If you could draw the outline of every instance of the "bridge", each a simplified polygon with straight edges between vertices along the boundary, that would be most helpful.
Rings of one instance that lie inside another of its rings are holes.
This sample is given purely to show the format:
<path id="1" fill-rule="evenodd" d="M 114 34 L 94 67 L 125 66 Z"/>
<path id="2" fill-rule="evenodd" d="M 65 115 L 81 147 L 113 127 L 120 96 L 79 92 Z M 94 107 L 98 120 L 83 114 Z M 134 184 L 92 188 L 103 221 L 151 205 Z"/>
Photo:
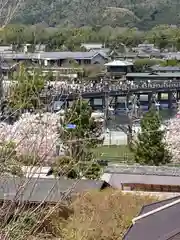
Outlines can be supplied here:
<path id="1" fill-rule="evenodd" d="M 118 97 L 125 97 L 128 105 L 129 100 L 132 95 L 136 95 L 139 100 L 142 95 L 148 95 L 148 103 L 150 104 L 154 98 L 158 101 L 166 101 L 171 109 L 174 101 L 180 101 L 180 81 L 162 81 L 164 82 L 141 83 L 133 83 L 129 84 L 125 83 L 120 85 L 115 85 L 111 84 L 107 85 L 90 87 L 90 86 L 81 87 L 73 89 L 69 88 L 65 89 L 66 88 L 60 88 L 55 90 L 43 92 L 41 96 L 43 98 L 48 98 L 54 101 L 64 101 L 69 102 L 78 99 L 80 96 L 85 99 L 89 100 L 92 106 L 94 106 L 94 99 L 102 99 L 102 105 L 104 106 L 107 99 L 108 98 L 114 99 L 115 105 L 116 105 L 118 101 Z M 168 99 L 162 99 L 162 96 L 165 92 L 168 95 Z"/>

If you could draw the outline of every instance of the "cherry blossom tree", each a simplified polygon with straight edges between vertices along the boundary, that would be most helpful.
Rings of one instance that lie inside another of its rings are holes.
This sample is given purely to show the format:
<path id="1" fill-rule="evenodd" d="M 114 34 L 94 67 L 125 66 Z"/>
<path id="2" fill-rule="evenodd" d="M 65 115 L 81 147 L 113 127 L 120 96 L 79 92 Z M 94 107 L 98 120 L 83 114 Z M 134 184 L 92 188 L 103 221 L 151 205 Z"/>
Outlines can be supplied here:
<path id="1" fill-rule="evenodd" d="M 52 160 L 55 155 L 56 151 L 56 147 L 58 140 L 58 133 L 60 118 L 59 114 L 51 113 L 45 113 L 41 114 L 41 113 L 34 114 L 26 113 L 21 116 L 21 118 L 12 125 L 2 122 L 0 124 L 0 142 L 14 142 L 16 150 L 18 155 L 31 155 L 38 156 L 41 161 L 46 162 Z"/>
<path id="2" fill-rule="evenodd" d="M 178 109 L 177 115 L 169 121 L 169 122 L 166 135 L 166 140 L 168 144 L 170 150 L 172 154 L 172 162 L 177 163 L 179 163 L 180 161 L 180 106 Z"/>

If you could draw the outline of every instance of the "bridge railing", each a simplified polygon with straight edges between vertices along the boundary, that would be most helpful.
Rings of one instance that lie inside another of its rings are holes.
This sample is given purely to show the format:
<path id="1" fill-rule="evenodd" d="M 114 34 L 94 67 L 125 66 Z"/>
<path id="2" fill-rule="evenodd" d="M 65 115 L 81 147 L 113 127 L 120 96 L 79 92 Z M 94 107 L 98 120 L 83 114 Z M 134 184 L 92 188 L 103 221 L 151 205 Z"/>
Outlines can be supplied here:
<path id="1" fill-rule="evenodd" d="M 177 82 L 172 81 L 174 82 L 170 82 L 154 83 L 156 82 L 150 83 L 134 83 L 130 85 L 125 83 L 120 85 L 121 84 L 114 84 L 107 86 L 108 85 L 104 86 L 103 85 L 99 86 L 98 84 L 92 87 L 93 86 L 81 86 L 73 88 L 73 87 L 69 86 L 63 87 L 65 86 L 59 86 L 50 90 L 46 90 L 42 93 L 45 95 L 45 94 L 50 95 L 63 94 L 61 95 L 72 94 L 85 94 L 96 93 L 115 92 L 125 92 L 137 90 L 141 91 L 152 90 L 159 90 L 164 89 L 175 90 L 180 89 L 180 81 L 175 81 Z"/>

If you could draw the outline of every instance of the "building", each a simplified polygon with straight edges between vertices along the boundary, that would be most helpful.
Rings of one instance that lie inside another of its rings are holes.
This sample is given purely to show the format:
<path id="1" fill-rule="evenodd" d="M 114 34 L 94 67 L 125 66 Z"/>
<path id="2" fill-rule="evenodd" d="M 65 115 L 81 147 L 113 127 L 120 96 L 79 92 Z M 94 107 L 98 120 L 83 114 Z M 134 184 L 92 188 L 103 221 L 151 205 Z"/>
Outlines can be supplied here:
<path id="1" fill-rule="evenodd" d="M 104 48 L 100 49 L 94 49 L 89 51 L 93 51 L 93 52 L 101 54 L 103 56 L 108 59 L 110 56 L 111 58 L 111 53 L 109 48 Z"/>
<path id="2" fill-rule="evenodd" d="M 166 60 L 174 60 L 172 59 L 179 61 L 180 59 L 180 52 L 169 52 L 167 53 L 162 53 L 163 58 Z"/>
<path id="3" fill-rule="evenodd" d="M 132 220 L 132 224 L 126 233 L 123 238 L 123 240 L 139 240 L 143 239 L 150 240 L 179 240 L 180 238 L 180 196 L 179 196 L 172 198 L 150 204 L 143 207 L 140 212 L 138 216 Z"/>
<path id="4" fill-rule="evenodd" d="M 117 164 L 119 165 L 108 166 L 104 171 L 102 178 L 102 180 L 106 182 L 111 186 L 118 189 L 130 191 L 135 191 L 156 192 L 169 192 L 180 193 L 180 168 L 176 167 L 172 167 L 162 166 L 159 167 L 153 166 L 127 165 L 123 165 Z"/>
<path id="5" fill-rule="evenodd" d="M 13 50 L 13 46 L 11 45 L 5 45 L 7 46 L 3 45 L 5 46 L 1 45 L 0 46 L 0 52 L 3 53 L 8 52 L 12 52 Z"/>
<path id="6" fill-rule="evenodd" d="M 154 66 L 150 68 L 153 72 L 158 73 L 175 73 L 180 72 L 180 67 L 176 66 L 167 66 L 163 67 L 159 66 Z"/>
<path id="7" fill-rule="evenodd" d="M 68 78 L 75 79 L 81 76 L 84 76 L 84 69 L 80 67 L 58 67 L 48 66 L 46 67 L 42 67 L 40 68 L 41 72 L 42 75 L 46 76 L 48 75 L 50 80 L 52 77 L 52 80 L 61 77 L 65 79 Z M 28 72 L 30 75 L 34 75 L 34 72 L 39 70 L 39 67 L 35 66 L 29 66 L 31 67 L 27 67 Z"/>
<path id="8" fill-rule="evenodd" d="M 147 48 L 151 48 L 151 49 L 155 47 L 155 45 L 153 44 L 145 43 L 141 43 L 143 44 L 138 44 L 138 48 L 147 49 Z"/>
<path id="9" fill-rule="evenodd" d="M 5 54 L 3 55 L 3 59 L 8 60 L 12 60 L 16 62 L 25 62 L 30 64 L 35 63 L 39 64 L 43 66 L 53 66 L 51 65 L 61 66 L 65 65 L 71 61 L 74 60 L 76 64 L 82 65 L 95 64 L 105 64 L 107 60 L 105 56 L 104 56 L 99 53 L 92 51 L 88 52 L 52 52 L 32 53 L 17 53 L 15 54 L 11 53 Z"/>
<path id="10" fill-rule="evenodd" d="M 129 73 L 133 71 L 133 63 L 131 62 L 126 61 L 114 60 L 114 61 L 106 63 L 105 65 L 107 68 L 107 73 L 118 73 L 125 74 Z"/>
<path id="11" fill-rule="evenodd" d="M 99 50 L 103 48 L 104 47 L 103 44 L 99 43 L 82 43 L 81 46 L 83 48 L 87 50 L 87 51 L 94 50 Z"/>
<path id="12" fill-rule="evenodd" d="M 25 202 L 38 203 L 43 201 L 47 203 L 52 203 L 50 204 L 56 203 L 60 201 L 66 200 L 66 194 L 69 197 L 75 196 L 77 194 L 85 192 L 92 190 L 101 190 L 105 188 L 106 184 L 102 181 L 86 180 L 82 180 L 84 179 L 78 180 L 66 179 L 62 177 L 56 178 L 41 178 L 43 177 L 29 178 L 24 177 L 22 178 L 13 176 L 11 177 L 1 177 L 0 182 L 0 202 L 6 201 Z"/>
<path id="13" fill-rule="evenodd" d="M 18 64 L 16 63 L 12 63 L 2 62 L 0 66 L 1 71 L 4 77 L 7 77 L 14 72 L 17 71 L 18 67 Z"/>
<path id="14" fill-rule="evenodd" d="M 176 80 L 174 81 L 178 80 L 179 82 L 180 78 L 180 72 L 172 72 L 160 73 L 162 72 L 158 73 L 154 72 L 140 73 L 135 72 L 131 73 L 127 73 L 126 78 L 127 80 L 136 82 L 137 81 L 143 81 L 154 80 L 152 81 L 160 80 L 164 81 L 171 80 Z"/>
<path id="15" fill-rule="evenodd" d="M 34 51 L 35 52 L 44 52 L 46 49 L 46 45 L 44 44 L 35 44 L 37 45 L 29 44 L 23 44 L 22 47 L 22 52 L 26 53 Z"/>

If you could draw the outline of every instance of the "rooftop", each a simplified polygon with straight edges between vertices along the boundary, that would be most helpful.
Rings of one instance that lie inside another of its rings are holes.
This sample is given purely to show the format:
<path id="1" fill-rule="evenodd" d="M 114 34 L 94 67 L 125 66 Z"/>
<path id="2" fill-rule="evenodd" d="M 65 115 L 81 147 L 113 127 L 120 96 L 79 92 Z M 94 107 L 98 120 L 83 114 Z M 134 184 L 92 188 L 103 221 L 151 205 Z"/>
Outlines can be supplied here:
<path id="1" fill-rule="evenodd" d="M 150 68 L 155 71 L 180 71 L 180 67 L 176 66 L 167 66 L 163 67 L 159 66 L 154 66 Z"/>
<path id="2" fill-rule="evenodd" d="M 156 202 L 156 203 L 144 206 L 141 211 L 139 215 L 140 216 L 144 215 L 142 214 L 147 214 L 147 216 L 136 221 L 134 225 L 132 224 L 131 226 L 125 235 L 124 234 L 123 240 L 137 240 L 144 239 L 144 236 L 146 236 L 146 240 L 161 240 L 180 239 L 178 238 L 171 238 L 177 236 L 180 232 L 180 203 L 179 201 L 180 197 L 176 197 L 174 198 L 169 199 L 162 201 Z M 175 204 L 172 203 L 177 203 Z M 150 211 L 155 211 L 153 212 Z"/>
<path id="3" fill-rule="evenodd" d="M 3 58 L 6 59 L 14 59 L 18 60 L 25 59 L 25 60 L 32 59 L 39 60 L 37 59 L 52 60 L 69 59 L 79 59 L 77 60 L 86 59 L 91 59 L 99 54 L 100 55 L 102 54 L 95 52 L 91 51 L 87 52 L 70 52 L 66 51 L 68 52 L 51 52 L 33 53 L 11 53 L 3 54 Z M 104 57 L 103 55 L 102 57 Z"/>
<path id="4" fill-rule="evenodd" d="M 139 44 L 138 47 L 154 47 L 154 44 L 144 43 L 143 44 Z"/>
<path id="5" fill-rule="evenodd" d="M 117 164 L 119 165 L 107 167 L 105 170 L 106 173 L 115 173 L 119 174 L 121 173 L 126 174 L 149 175 L 166 176 L 179 176 L 180 178 L 180 168 L 178 167 L 159 166 L 149 166 L 143 165 L 145 166 L 137 165 L 125 165 Z"/>
<path id="6" fill-rule="evenodd" d="M 30 178 L 22 177 L 24 178 L 15 177 L 11 177 L 7 176 L 9 177 L 4 177 L 0 179 L 0 200 L 11 200 L 22 201 L 39 202 L 43 201 L 48 202 L 57 202 L 63 199 L 64 196 L 68 191 L 70 195 L 94 189 L 100 190 L 103 184 L 103 181 L 83 180 L 78 180 L 66 179 L 62 177 L 57 179 L 47 178 Z"/>
<path id="7" fill-rule="evenodd" d="M 111 62 L 105 64 L 105 66 L 131 66 L 134 64 L 132 62 L 117 60 L 115 60 Z"/>
<path id="8" fill-rule="evenodd" d="M 86 48 L 87 50 L 94 49 L 102 49 L 103 48 L 103 44 L 99 43 L 82 43 L 81 46 L 82 47 Z"/>
<path id="9" fill-rule="evenodd" d="M 89 51 L 95 51 L 93 52 L 98 53 L 106 58 L 107 58 L 110 51 L 110 49 L 108 48 L 102 48 L 100 49 L 92 49 Z"/>
<path id="10" fill-rule="evenodd" d="M 133 166 L 127 165 L 119 165 L 119 164 L 116 166 L 112 166 L 105 168 L 104 173 L 101 179 L 106 182 L 111 186 L 115 188 L 121 189 L 123 183 L 124 184 L 135 184 L 152 185 L 173 186 L 180 186 L 180 168 L 176 167 L 168 167 L 162 166 L 162 167 L 131 165 Z"/>
<path id="11" fill-rule="evenodd" d="M 127 73 L 126 77 L 133 77 L 148 78 L 155 78 L 159 77 L 164 78 L 170 77 L 175 78 L 180 78 L 180 72 L 176 72 L 160 73 L 143 73 L 139 72 L 141 73 L 133 72 L 135 73 Z"/>
<path id="12" fill-rule="evenodd" d="M 180 52 L 170 52 L 166 53 L 163 53 L 162 56 L 166 59 L 175 59 L 179 60 L 180 58 Z"/>

